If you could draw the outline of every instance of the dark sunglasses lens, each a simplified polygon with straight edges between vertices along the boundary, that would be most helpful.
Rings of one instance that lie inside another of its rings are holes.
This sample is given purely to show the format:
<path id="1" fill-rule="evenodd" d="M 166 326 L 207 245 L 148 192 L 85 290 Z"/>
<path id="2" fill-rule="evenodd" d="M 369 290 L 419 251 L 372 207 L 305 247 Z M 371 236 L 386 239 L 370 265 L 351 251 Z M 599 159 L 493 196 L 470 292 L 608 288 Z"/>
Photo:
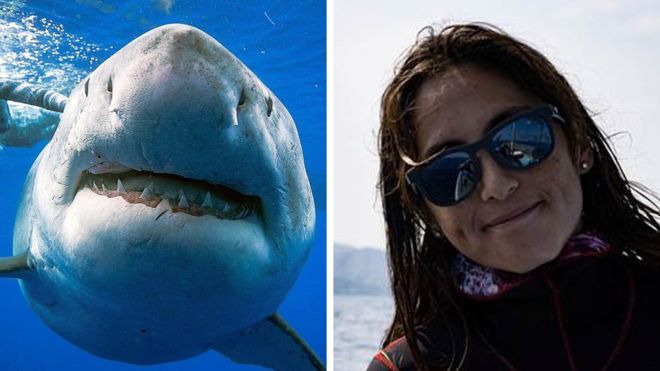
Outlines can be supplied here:
<path id="1" fill-rule="evenodd" d="M 448 206 L 456 203 L 464 199 L 474 190 L 479 179 L 474 162 L 468 153 L 464 152 L 454 152 L 447 155 L 441 155 L 422 168 L 419 174 L 419 182 L 426 197 L 432 202 L 440 206 Z"/>
<path id="2" fill-rule="evenodd" d="M 514 169 L 524 168 L 535 165 L 547 157 L 553 151 L 553 139 L 548 120 L 542 117 L 532 116 L 530 117 L 522 117 L 511 122 L 503 127 L 492 137 L 491 144 L 491 152 L 501 165 L 507 168 Z"/>

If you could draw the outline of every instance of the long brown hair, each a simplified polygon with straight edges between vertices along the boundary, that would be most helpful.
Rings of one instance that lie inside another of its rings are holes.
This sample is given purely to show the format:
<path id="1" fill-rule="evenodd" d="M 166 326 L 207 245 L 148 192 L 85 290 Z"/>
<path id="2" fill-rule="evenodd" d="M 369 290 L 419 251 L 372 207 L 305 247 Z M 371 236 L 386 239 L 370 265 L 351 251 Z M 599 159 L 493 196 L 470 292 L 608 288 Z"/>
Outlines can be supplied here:
<path id="1" fill-rule="evenodd" d="M 568 82 L 542 54 L 493 26 L 482 24 L 460 24 L 446 27 L 438 31 L 431 27 L 422 28 L 414 45 L 404 55 L 382 97 L 379 139 L 380 169 L 380 188 L 385 217 L 391 282 L 396 308 L 395 315 L 383 346 L 404 335 L 419 369 L 428 369 L 415 340 L 415 328 L 432 320 L 442 320 L 454 342 L 449 368 L 459 368 L 467 352 L 468 338 L 467 321 L 450 286 L 449 264 L 454 248 L 438 229 L 431 230 L 433 222 L 424 205 L 406 184 L 404 175 L 409 166 L 402 160 L 402 155 L 419 160 L 414 138 L 414 110 L 419 89 L 424 82 L 458 65 L 473 65 L 496 71 L 511 79 L 524 90 L 556 106 L 569 125 L 563 126 L 574 160 L 581 148 L 592 147 L 595 162 L 589 172 L 581 176 L 584 203 L 582 220 L 584 225 L 599 231 L 619 250 L 633 250 L 646 260 L 658 264 L 660 260 L 660 210 L 657 205 L 657 197 L 650 191 L 626 178 L 605 136 L 595 124 L 590 114 Z"/>

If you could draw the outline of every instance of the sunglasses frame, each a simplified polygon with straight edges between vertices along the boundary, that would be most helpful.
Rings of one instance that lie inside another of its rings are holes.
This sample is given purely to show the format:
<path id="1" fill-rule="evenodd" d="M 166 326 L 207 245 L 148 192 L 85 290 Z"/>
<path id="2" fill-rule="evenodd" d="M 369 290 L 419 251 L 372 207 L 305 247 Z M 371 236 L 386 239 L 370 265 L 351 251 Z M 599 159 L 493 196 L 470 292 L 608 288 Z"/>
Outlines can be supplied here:
<path id="1" fill-rule="evenodd" d="M 525 170 L 535 166 L 542 162 L 553 152 L 555 144 L 555 139 L 551 124 L 553 118 L 561 124 L 566 124 L 565 119 L 560 115 L 558 109 L 554 105 L 548 104 L 544 104 L 518 113 L 499 122 L 492 128 L 479 140 L 475 142 L 455 147 L 437 152 L 419 163 L 411 163 L 411 168 L 406 171 L 405 175 L 406 181 L 415 194 L 423 196 L 434 204 L 444 207 L 455 205 L 467 198 L 473 193 L 482 176 L 481 166 L 481 162 L 476 155 L 481 149 L 485 149 L 498 165 L 507 170 Z M 544 123 L 548 126 L 550 138 L 550 150 L 544 156 L 534 163 L 529 165 L 517 167 L 502 159 L 500 154 L 496 152 L 492 145 L 492 139 L 497 134 L 505 127 L 520 119 L 527 117 L 540 117 L 544 119 Z M 462 152 L 466 153 L 474 166 L 476 178 L 474 187 L 463 196 L 447 203 L 443 202 L 437 202 L 429 194 L 423 186 L 417 186 L 416 181 L 421 184 L 420 175 L 423 168 L 439 158 L 447 156 L 457 152 Z"/>

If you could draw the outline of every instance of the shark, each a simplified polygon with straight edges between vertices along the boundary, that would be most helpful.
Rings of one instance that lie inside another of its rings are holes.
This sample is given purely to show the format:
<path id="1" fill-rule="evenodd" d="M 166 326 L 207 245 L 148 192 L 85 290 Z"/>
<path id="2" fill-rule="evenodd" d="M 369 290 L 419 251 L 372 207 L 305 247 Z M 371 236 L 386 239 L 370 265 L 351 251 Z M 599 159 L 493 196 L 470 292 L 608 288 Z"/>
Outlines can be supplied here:
<path id="1" fill-rule="evenodd" d="M 276 370 L 322 370 L 326 368 L 310 347 L 276 311 L 310 255 L 315 225 L 314 202 L 294 121 L 282 103 L 240 60 L 205 32 L 188 25 L 170 24 L 149 31 L 116 52 L 73 89 L 69 96 L 15 82 L 0 81 L 0 99 L 28 103 L 62 113 L 56 131 L 29 171 L 16 217 L 12 257 L 0 258 L 0 277 L 17 278 L 23 294 L 33 310 L 55 332 L 77 346 L 99 357 L 134 364 L 149 365 L 186 359 L 213 349 L 238 363 L 256 365 Z"/>

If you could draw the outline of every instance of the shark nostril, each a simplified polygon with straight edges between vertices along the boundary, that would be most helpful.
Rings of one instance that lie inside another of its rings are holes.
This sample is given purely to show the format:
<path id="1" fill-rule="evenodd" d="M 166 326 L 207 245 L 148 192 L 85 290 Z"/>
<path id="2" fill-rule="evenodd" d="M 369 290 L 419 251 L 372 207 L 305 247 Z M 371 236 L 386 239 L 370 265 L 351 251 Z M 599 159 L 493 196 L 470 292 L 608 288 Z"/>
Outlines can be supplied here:
<path id="1" fill-rule="evenodd" d="M 245 89 L 242 89 L 240 95 L 239 101 L 237 106 L 237 110 L 240 110 L 244 106 L 246 102 L 246 98 Z"/>
<path id="2" fill-rule="evenodd" d="M 269 95 L 266 99 L 267 109 L 267 116 L 270 117 L 273 109 L 273 101 L 271 97 Z"/>
<path id="3" fill-rule="evenodd" d="M 107 91 L 110 93 L 114 92 L 113 91 L 113 86 L 112 79 L 111 76 L 108 80 L 107 87 Z"/>
<path id="4" fill-rule="evenodd" d="M 84 86 L 84 92 L 86 97 L 88 96 L 89 80 L 89 78 L 88 78 L 85 83 Z"/>

